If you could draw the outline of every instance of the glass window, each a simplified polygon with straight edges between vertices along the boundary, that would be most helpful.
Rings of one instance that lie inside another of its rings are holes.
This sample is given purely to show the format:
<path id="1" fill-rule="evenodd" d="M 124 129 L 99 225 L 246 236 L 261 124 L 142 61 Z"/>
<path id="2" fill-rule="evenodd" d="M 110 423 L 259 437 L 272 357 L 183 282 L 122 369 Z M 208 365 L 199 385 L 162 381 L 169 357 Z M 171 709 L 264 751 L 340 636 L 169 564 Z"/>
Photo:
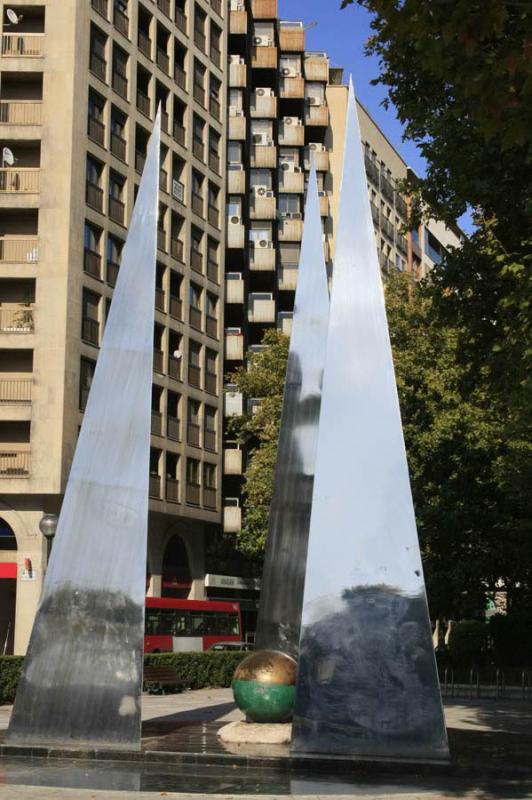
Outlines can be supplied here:
<path id="1" fill-rule="evenodd" d="M 191 283 L 189 289 L 189 301 L 190 305 L 197 309 L 201 309 L 202 289 L 195 284 Z"/>
<path id="2" fill-rule="evenodd" d="M 200 463 L 197 459 L 187 458 L 187 482 L 189 485 L 200 486 Z"/>
<path id="3" fill-rule="evenodd" d="M 278 207 L 279 213 L 283 214 L 294 213 L 299 213 L 301 208 L 300 203 L 300 196 L 295 194 L 280 194 L 278 198 Z"/>
<path id="4" fill-rule="evenodd" d="M 242 163 L 242 143 L 234 141 L 229 141 L 227 153 L 228 153 L 228 163 Z"/>
<path id="5" fill-rule="evenodd" d="M 271 190 L 272 184 L 272 174 L 270 170 L 266 169 L 252 169 L 250 172 L 250 186 L 264 186 Z"/>

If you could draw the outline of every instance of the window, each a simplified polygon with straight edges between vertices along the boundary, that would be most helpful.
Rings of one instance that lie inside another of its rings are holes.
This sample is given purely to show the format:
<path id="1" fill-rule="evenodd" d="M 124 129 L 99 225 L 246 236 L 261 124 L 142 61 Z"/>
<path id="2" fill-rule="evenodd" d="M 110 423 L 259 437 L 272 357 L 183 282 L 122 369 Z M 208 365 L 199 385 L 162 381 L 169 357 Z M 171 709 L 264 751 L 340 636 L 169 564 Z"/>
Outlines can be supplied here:
<path id="1" fill-rule="evenodd" d="M 442 255 L 444 248 L 438 240 L 430 231 L 426 230 L 426 238 L 425 242 L 426 246 L 426 251 L 432 260 L 433 261 L 438 264 L 441 262 Z"/>
<path id="2" fill-rule="evenodd" d="M 92 381 L 96 365 L 94 361 L 85 358 L 81 358 L 80 365 L 80 380 L 79 403 L 79 407 L 81 411 L 85 410 Z"/>
<path id="3" fill-rule="evenodd" d="M 243 108 L 243 90 L 241 89 L 229 88 L 229 105 L 230 109 L 234 109 L 237 111 L 241 111 Z"/>
<path id="4" fill-rule="evenodd" d="M 204 487 L 209 489 L 216 490 L 216 465 L 208 463 L 204 463 Z"/>
<path id="5" fill-rule="evenodd" d="M 250 172 L 250 187 L 259 186 L 263 186 L 268 189 L 272 189 L 272 175 L 271 170 L 265 169 L 252 169 Z"/>
<path id="6" fill-rule="evenodd" d="M 280 57 L 280 71 L 282 76 L 287 77 L 301 76 L 301 57 L 293 55 L 288 56 L 284 55 Z"/>
<path id="7" fill-rule="evenodd" d="M 98 162 L 89 156 L 87 158 L 87 181 L 95 186 L 101 186 L 101 178 L 103 169 L 103 165 Z"/>
<path id="8" fill-rule="evenodd" d="M 94 345 L 99 345 L 99 316 L 100 296 L 85 289 L 84 288 L 82 298 L 82 339 L 87 342 Z"/>
<path id="9" fill-rule="evenodd" d="M 201 287 L 200 287 L 195 284 L 191 283 L 189 290 L 189 302 L 192 308 L 201 309 L 201 305 L 202 291 Z"/>
<path id="10" fill-rule="evenodd" d="M 316 104 L 323 104 L 325 100 L 325 84 L 321 82 L 308 82 L 308 80 L 305 84 L 305 98 L 311 102 L 316 99 Z"/>
<path id="11" fill-rule="evenodd" d="M 99 253 L 99 246 L 101 231 L 100 231 L 88 223 L 85 223 L 84 236 L 84 249 L 95 253 Z"/>
<path id="12" fill-rule="evenodd" d="M 227 202 L 227 216 L 231 217 L 235 216 L 241 218 L 242 204 L 242 199 L 238 196 L 229 196 Z"/>
<path id="13" fill-rule="evenodd" d="M 279 248 L 280 262 L 282 266 L 296 266 L 299 264 L 300 256 L 300 244 L 293 242 L 281 242 Z"/>
<path id="14" fill-rule="evenodd" d="M 300 213 L 301 209 L 300 200 L 300 196 L 296 194 L 280 194 L 278 198 L 278 210 L 281 215 L 285 215 L 293 213 Z"/>
<path id="15" fill-rule="evenodd" d="M 197 229 L 193 227 L 191 230 L 191 251 L 201 254 L 202 252 L 202 240 L 203 234 Z"/>
<path id="16" fill-rule="evenodd" d="M 229 141 L 227 150 L 228 164 L 242 164 L 242 143 L 234 141 Z"/>
<path id="17" fill-rule="evenodd" d="M 262 221 L 252 221 L 249 231 L 249 237 L 250 241 L 254 242 L 263 240 L 272 241 L 272 227 L 271 223 Z"/>
<path id="18" fill-rule="evenodd" d="M 217 209 L 218 205 L 218 200 L 219 192 L 217 187 L 213 184 L 209 182 L 208 187 L 208 204 L 212 209 Z"/>

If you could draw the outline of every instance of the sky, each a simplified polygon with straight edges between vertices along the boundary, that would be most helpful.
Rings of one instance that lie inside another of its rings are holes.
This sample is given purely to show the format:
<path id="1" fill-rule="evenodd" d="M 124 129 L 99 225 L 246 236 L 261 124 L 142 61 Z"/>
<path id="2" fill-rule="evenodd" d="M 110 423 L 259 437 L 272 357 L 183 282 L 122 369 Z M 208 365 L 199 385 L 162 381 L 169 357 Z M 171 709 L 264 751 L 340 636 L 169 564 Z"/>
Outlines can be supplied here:
<path id="1" fill-rule="evenodd" d="M 379 76 L 379 61 L 375 56 L 367 57 L 364 52 L 364 45 L 372 32 L 370 28 L 371 15 L 355 3 L 340 12 L 340 0 L 279 0 L 279 14 L 281 19 L 292 20 L 302 20 L 306 26 L 316 21 L 316 26 L 309 29 L 306 34 L 306 49 L 328 52 L 331 66 L 344 67 L 344 78 L 347 82 L 350 72 L 353 76 L 356 94 L 381 129 L 409 166 L 420 176 L 425 175 L 425 162 L 414 143 L 402 141 L 403 125 L 397 120 L 394 106 L 385 111 L 381 104 L 386 95 L 385 86 L 371 86 L 371 80 Z M 469 213 L 459 220 L 460 225 L 468 232 L 472 229 Z"/>

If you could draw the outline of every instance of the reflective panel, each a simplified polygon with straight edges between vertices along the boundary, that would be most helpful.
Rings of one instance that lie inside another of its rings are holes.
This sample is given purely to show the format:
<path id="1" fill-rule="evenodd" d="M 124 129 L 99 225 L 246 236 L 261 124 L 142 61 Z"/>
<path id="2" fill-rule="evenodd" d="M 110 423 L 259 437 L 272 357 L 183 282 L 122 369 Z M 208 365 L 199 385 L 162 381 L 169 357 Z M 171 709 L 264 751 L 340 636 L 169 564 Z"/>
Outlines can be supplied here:
<path id="1" fill-rule="evenodd" d="M 147 533 L 152 369 L 155 292 L 155 269 L 160 137 L 160 118 L 158 114 L 151 141 L 83 421 L 65 493 L 40 605 L 36 616 L 8 734 L 9 743 L 113 746 L 140 748 L 140 707 L 142 680 Z"/>
<path id="2" fill-rule="evenodd" d="M 273 497 L 271 507 L 255 649 L 279 650 L 295 657 L 298 650 L 313 479 L 329 308 L 329 301 L 326 270 L 323 251 L 322 232 L 316 171 L 312 164 L 308 185 L 304 228 L 290 342 Z"/>
<path id="3" fill-rule="evenodd" d="M 315 473 L 304 598 L 293 741 L 294 752 L 427 760 L 447 758 L 448 750 L 419 550 L 375 237 L 372 223 L 354 94 L 350 85 L 343 175 Z"/>

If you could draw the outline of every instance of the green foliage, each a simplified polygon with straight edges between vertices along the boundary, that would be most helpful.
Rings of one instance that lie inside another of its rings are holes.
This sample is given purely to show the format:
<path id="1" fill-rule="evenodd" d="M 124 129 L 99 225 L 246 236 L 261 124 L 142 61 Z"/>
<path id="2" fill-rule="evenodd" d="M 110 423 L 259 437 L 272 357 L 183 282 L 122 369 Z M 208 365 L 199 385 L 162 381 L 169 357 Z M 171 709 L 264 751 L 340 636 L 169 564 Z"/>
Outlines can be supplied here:
<path id="1" fill-rule="evenodd" d="M 192 689 L 229 687 L 235 670 L 238 665 L 248 654 L 244 652 L 194 652 L 172 653 L 146 654 L 144 658 L 145 665 L 156 666 L 172 666 L 176 671 L 179 679 L 183 684 Z M 24 660 L 22 656 L 0 656 L 0 704 L 13 703 Z"/>
<path id="2" fill-rule="evenodd" d="M 244 475 L 243 495 L 244 505 L 242 527 L 238 535 L 238 546 L 243 553 L 255 556 L 263 553 L 267 536 L 269 511 L 273 490 L 274 474 L 289 343 L 288 337 L 276 330 L 270 330 L 265 333 L 263 340 L 266 350 L 250 354 L 247 367 L 241 367 L 229 376 L 230 382 L 237 385 L 239 391 L 249 398 L 261 398 L 260 404 L 253 412 L 231 419 L 230 430 L 240 443 L 250 445 L 250 456 Z"/>
<path id="3" fill-rule="evenodd" d="M 0 656 L 0 705 L 14 702 L 16 690 L 21 673 L 23 661 L 23 656 Z"/>
<path id="4" fill-rule="evenodd" d="M 450 663 L 456 667 L 478 667 L 483 666 L 489 661 L 489 628 L 487 624 L 478 620 L 463 620 L 452 627 L 449 641 L 448 652 Z"/>
<path id="5" fill-rule="evenodd" d="M 530 634 L 532 627 L 532 607 L 526 607 L 517 609 L 508 615 L 500 614 L 493 615 L 489 621 L 490 634 L 492 639 L 493 659 L 497 666 L 512 666 L 517 667 L 524 665 L 532 666 L 532 640 Z"/>

